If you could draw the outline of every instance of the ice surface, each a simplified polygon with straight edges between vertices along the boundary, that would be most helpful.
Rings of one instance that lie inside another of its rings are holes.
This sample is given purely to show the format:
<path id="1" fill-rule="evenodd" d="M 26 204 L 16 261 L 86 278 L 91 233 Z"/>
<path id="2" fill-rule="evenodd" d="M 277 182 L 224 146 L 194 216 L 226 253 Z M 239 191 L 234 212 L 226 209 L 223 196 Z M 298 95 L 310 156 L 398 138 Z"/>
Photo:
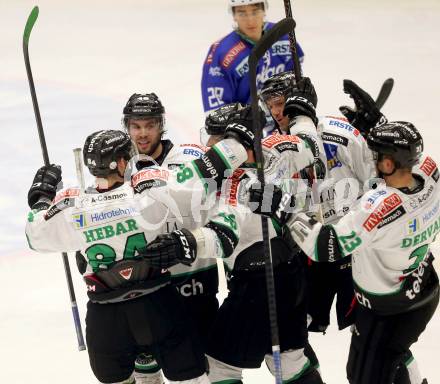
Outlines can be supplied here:
<path id="1" fill-rule="evenodd" d="M 72 148 L 82 146 L 85 136 L 97 129 L 118 128 L 123 105 L 130 93 L 153 91 L 160 96 L 166 107 L 169 136 L 176 142 L 198 141 L 198 129 L 203 123 L 200 89 L 201 66 L 210 44 L 231 30 L 232 21 L 226 10 L 226 0 L 149 0 L 66 1 L 40 0 L 40 16 L 30 39 L 30 57 L 51 161 L 63 165 L 65 185 L 76 182 Z M 23 231 L 27 211 L 26 194 L 36 169 L 43 164 L 21 50 L 21 42 L 25 21 L 35 3 L 28 0 L 1 0 L 0 5 L 0 45 L 2 52 L 0 63 L 0 144 L 2 148 L 0 210 L 2 217 L 0 228 L 0 383 L 94 383 L 86 352 L 78 354 L 61 257 L 53 254 L 41 255 L 28 251 Z M 375 95 L 383 80 L 391 76 L 396 80 L 395 88 L 383 111 L 392 119 L 408 120 L 416 124 L 425 138 L 426 150 L 439 160 L 436 115 L 440 98 L 440 79 L 438 75 L 440 2 L 436 0 L 371 0 L 367 2 L 344 0 L 292 1 L 298 26 L 297 36 L 306 53 L 305 72 L 311 76 L 319 95 L 320 114 L 336 114 L 338 106 L 349 101 L 342 91 L 342 79 L 351 78 Z M 311 343 L 316 349 L 327 384 L 345 383 L 345 364 L 349 340 L 348 332 L 338 333 L 333 326 L 326 336 L 312 334 Z M 439 349 L 440 321 L 438 313 L 413 350 L 422 370 L 432 383 L 440 382 L 437 366 Z M 265 368 L 258 370 L 246 372 L 245 379 L 253 384 L 273 382 Z M 81 316 L 85 316 L 85 290 L 78 274 L 73 271 Z M 275 21 L 283 17 L 282 0 L 271 0 L 267 19 Z"/>

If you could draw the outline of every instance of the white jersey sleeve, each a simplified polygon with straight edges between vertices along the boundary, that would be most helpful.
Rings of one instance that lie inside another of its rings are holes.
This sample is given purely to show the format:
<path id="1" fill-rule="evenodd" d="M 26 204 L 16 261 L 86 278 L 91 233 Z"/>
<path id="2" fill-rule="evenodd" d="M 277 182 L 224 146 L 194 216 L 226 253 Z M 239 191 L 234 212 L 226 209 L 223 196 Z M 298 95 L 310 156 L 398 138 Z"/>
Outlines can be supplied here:
<path id="1" fill-rule="evenodd" d="M 75 219 L 73 216 L 72 221 L 65 219 L 71 217 L 71 213 L 80 195 L 80 188 L 69 188 L 59 192 L 54 199 L 52 205 L 46 210 L 37 211 L 33 210 L 29 212 L 26 227 L 26 235 L 30 248 L 39 252 L 75 251 L 79 249 L 80 239 L 72 224 Z"/>

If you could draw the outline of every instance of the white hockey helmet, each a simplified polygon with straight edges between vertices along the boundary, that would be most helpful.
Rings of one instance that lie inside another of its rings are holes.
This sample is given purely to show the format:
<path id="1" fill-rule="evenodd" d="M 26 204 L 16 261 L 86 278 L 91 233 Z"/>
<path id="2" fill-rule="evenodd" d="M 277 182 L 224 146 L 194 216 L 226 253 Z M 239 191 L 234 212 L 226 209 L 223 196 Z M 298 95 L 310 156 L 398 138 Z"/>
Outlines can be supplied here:
<path id="1" fill-rule="evenodd" d="M 268 7 L 268 1 L 266 0 L 228 0 L 228 10 L 232 15 L 232 8 L 234 7 L 247 5 L 251 5 L 255 4 L 264 3 L 264 10 L 267 11 Z"/>

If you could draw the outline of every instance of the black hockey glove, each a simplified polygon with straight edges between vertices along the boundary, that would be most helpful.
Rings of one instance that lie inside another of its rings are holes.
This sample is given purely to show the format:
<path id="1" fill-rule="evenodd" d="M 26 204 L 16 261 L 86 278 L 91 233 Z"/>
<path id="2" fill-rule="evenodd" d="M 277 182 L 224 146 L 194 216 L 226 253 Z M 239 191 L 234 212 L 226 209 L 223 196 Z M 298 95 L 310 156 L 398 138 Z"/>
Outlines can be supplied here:
<path id="1" fill-rule="evenodd" d="M 246 148 L 253 148 L 255 135 L 254 134 L 253 127 L 252 110 L 249 105 L 241 110 L 231 117 L 225 131 L 224 138 L 233 138 L 242 144 Z M 259 108 L 259 112 L 260 126 L 262 130 L 266 124 L 266 120 L 264 112 Z"/>
<path id="2" fill-rule="evenodd" d="M 155 240 L 148 244 L 144 249 L 140 250 L 140 256 L 144 257 L 149 264 L 153 267 L 160 268 L 168 268 L 180 263 L 186 265 L 191 265 L 197 255 L 197 243 L 193 234 L 188 229 L 182 229 L 157 236 Z"/>
<path id="3" fill-rule="evenodd" d="M 316 113 L 317 99 L 317 95 L 313 85 L 309 77 L 304 77 L 297 82 L 295 86 L 291 91 L 288 96 L 285 103 L 283 114 L 287 116 L 291 119 L 301 115 L 310 117 L 314 122 L 316 126 L 317 122 Z"/>
<path id="4" fill-rule="evenodd" d="M 266 216 L 277 220 L 280 225 L 284 224 L 290 216 L 289 210 L 290 212 L 295 205 L 295 199 L 291 194 L 285 193 L 278 187 L 272 184 L 267 184 L 263 189 L 259 183 L 255 183 L 250 186 L 249 193 L 249 207 L 254 213 Z"/>
<path id="5" fill-rule="evenodd" d="M 341 106 L 339 109 L 349 122 L 352 125 L 359 130 L 364 137 L 366 137 L 371 129 L 376 126 L 386 123 L 387 121 L 386 117 L 381 113 L 375 102 L 370 95 L 351 80 L 344 80 L 343 83 L 344 89 L 344 93 L 348 94 L 354 101 L 355 105 L 355 109 L 347 106 Z"/>
<path id="6" fill-rule="evenodd" d="M 56 194 L 57 186 L 62 180 L 61 173 L 62 175 L 61 167 L 57 165 L 51 164 L 51 165 L 42 167 L 37 171 L 28 193 L 28 204 L 31 209 L 44 209 L 48 207 Z"/>

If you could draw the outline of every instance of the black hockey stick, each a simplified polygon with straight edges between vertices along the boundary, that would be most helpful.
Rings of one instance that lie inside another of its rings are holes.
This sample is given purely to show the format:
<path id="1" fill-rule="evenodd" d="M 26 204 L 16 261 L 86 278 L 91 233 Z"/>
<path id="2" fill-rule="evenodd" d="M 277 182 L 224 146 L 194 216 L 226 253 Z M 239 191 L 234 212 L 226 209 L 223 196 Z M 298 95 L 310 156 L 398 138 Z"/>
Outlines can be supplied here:
<path id="1" fill-rule="evenodd" d="M 262 186 L 265 186 L 265 180 L 263 166 L 263 158 L 261 142 L 262 138 L 262 128 L 260 125 L 258 99 L 256 80 L 258 62 L 262 58 L 266 51 L 284 35 L 293 30 L 295 26 L 295 21 L 291 18 L 287 18 L 282 20 L 275 25 L 266 33 L 263 36 L 254 47 L 249 58 L 249 79 L 252 105 L 253 127 L 255 135 L 254 145 L 257 167 L 257 173 L 258 179 Z M 272 350 L 274 360 L 276 384 L 282 384 L 281 359 L 276 305 L 276 299 L 273 268 L 268 226 L 268 217 L 261 216 L 263 240 L 265 267 L 265 271 L 271 332 Z"/>
<path id="2" fill-rule="evenodd" d="M 29 16 L 24 30 L 23 41 L 23 50 L 26 69 L 32 99 L 33 107 L 37 125 L 41 148 L 45 165 L 50 165 L 48 153 L 38 104 L 30 63 L 28 45 L 29 47 L 29 40 L 32 29 L 38 17 L 39 11 L 38 6 L 35 6 Z M 63 252 L 62 257 L 67 281 L 71 304 L 77 337 L 79 350 L 85 350 L 85 346 L 78 309 L 71 274 L 67 252 Z"/>
<path id="3" fill-rule="evenodd" d="M 298 54 L 297 51 L 297 45 L 295 32 L 294 27 L 288 34 L 290 45 L 294 67 L 293 69 L 296 81 L 300 80 L 302 76 L 301 71 Z M 286 18 L 292 18 L 293 20 L 291 5 L 290 0 L 283 0 L 284 4 Z"/>
<path id="4" fill-rule="evenodd" d="M 389 97 L 393 88 L 394 84 L 394 82 L 393 78 L 388 78 L 383 83 L 375 102 L 377 107 L 381 109 Z"/>

